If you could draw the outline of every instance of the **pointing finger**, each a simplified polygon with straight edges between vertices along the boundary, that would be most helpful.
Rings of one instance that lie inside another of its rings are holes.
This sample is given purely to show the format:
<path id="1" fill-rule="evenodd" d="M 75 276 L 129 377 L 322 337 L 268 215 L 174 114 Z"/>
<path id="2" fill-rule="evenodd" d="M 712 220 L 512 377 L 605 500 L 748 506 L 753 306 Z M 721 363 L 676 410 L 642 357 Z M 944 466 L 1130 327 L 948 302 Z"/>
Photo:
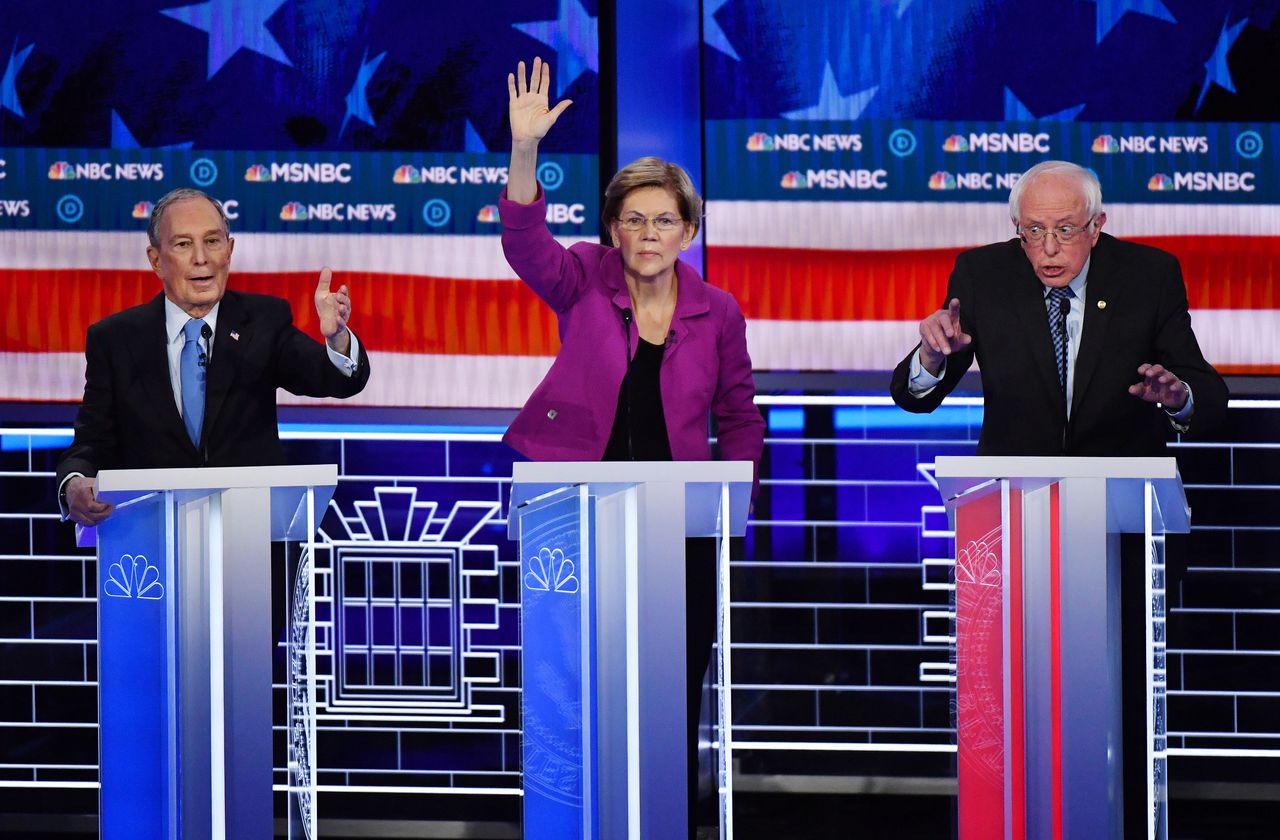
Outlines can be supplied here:
<path id="1" fill-rule="evenodd" d="M 330 268 L 326 266 L 321 270 L 317 287 L 317 293 L 328 294 L 330 291 L 332 272 Z"/>

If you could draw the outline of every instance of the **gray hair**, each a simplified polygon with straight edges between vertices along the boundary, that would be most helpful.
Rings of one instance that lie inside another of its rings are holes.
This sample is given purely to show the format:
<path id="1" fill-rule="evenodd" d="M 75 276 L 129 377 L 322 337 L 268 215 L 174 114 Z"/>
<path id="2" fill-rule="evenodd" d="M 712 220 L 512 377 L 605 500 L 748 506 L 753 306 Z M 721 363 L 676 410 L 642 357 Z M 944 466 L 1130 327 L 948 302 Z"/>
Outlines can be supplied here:
<path id="1" fill-rule="evenodd" d="M 1096 174 L 1091 170 L 1071 162 L 1054 160 L 1049 160 L 1035 165 L 1022 174 L 1010 191 L 1009 200 L 1009 211 L 1011 219 L 1016 225 L 1020 220 L 1020 202 L 1025 191 L 1034 179 L 1043 175 L 1053 175 L 1073 177 L 1078 180 L 1081 194 L 1085 201 L 1085 209 L 1090 220 L 1102 212 L 1102 189 Z"/>
<path id="2" fill-rule="evenodd" d="M 606 229 L 617 219 L 627 195 L 638 189 L 653 187 L 661 188 L 673 195 L 682 220 L 692 226 L 692 235 L 696 236 L 702 220 L 702 200 L 696 190 L 688 173 L 678 165 L 653 156 L 647 156 L 635 160 L 618 171 L 607 185 L 601 216 Z"/>
<path id="3" fill-rule="evenodd" d="M 218 212 L 225 232 L 229 236 L 229 221 L 222 203 L 201 190 L 188 187 L 175 189 L 164 195 L 153 207 L 147 229 L 147 233 L 151 246 L 158 249 L 160 245 L 158 231 L 163 216 L 169 206 L 177 202 L 194 199 L 204 199 L 210 202 Z"/>

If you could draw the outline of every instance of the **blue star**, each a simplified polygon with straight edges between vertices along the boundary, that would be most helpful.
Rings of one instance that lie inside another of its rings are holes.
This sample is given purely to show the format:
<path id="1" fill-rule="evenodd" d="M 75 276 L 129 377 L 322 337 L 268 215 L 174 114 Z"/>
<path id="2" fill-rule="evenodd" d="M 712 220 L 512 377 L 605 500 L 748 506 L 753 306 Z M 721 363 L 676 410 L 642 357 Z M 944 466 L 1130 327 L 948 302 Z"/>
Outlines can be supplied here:
<path id="1" fill-rule="evenodd" d="M 266 23 L 286 0 L 209 0 L 209 2 L 161 10 L 162 14 L 209 33 L 207 78 L 212 78 L 236 52 L 243 48 L 260 54 L 289 66 L 292 62 L 266 27 Z"/>
<path id="2" fill-rule="evenodd" d="M 1044 115 L 1034 115 L 1027 106 L 1022 103 L 1010 89 L 1006 86 L 1004 100 L 1004 120 L 1035 121 L 1073 121 L 1078 114 L 1085 108 L 1086 103 L 1070 107 L 1055 113 Z"/>
<path id="3" fill-rule="evenodd" d="M 341 137 L 350 118 L 354 117 L 371 126 L 376 126 L 367 98 L 366 90 L 369 83 L 378 66 L 388 53 L 385 51 L 376 56 L 372 61 L 367 61 L 367 48 L 363 54 L 361 64 L 352 87 L 345 99 L 346 111 L 339 134 Z"/>
<path id="4" fill-rule="evenodd" d="M 1096 43 L 1100 44 L 1105 37 L 1127 12 L 1132 12 L 1157 18 L 1172 23 L 1178 22 L 1160 0 L 1091 0 L 1097 4 L 1096 19 Z"/>
<path id="5" fill-rule="evenodd" d="M 464 123 L 464 151 L 469 152 L 488 152 L 488 148 L 470 120 L 465 118 Z"/>
<path id="6" fill-rule="evenodd" d="M 703 41 L 707 47 L 718 50 L 736 61 L 741 61 L 740 57 L 736 52 L 715 18 L 715 14 L 731 0 L 708 0 L 703 5 Z"/>
<path id="7" fill-rule="evenodd" d="M 810 107 L 784 112 L 782 117 L 792 120 L 818 119 L 831 120 L 854 120 L 858 119 L 878 90 L 878 85 L 847 96 L 841 96 L 831 63 L 825 65 L 817 103 Z"/>
<path id="8" fill-rule="evenodd" d="M 557 53 L 556 72 L 556 88 L 562 94 L 586 69 L 599 73 L 598 54 L 598 28 L 597 19 L 589 16 L 579 0 L 560 0 L 558 18 L 554 20 L 511 24 L 516 28 L 533 38 L 551 47 Z"/>
<path id="9" fill-rule="evenodd" d="M 1194 110 L 1199 110 L 1211 83 L 1215 83 L 1232 93 L 1236 92 L 1227 62 L 1227 55 L 1237 39 L 1241 31 L 1248 21 L 1247 17 L 1228 29 L 1227 19 L 1225 19 L 1214 51 L 1205 63 L 1206 73 L 1204 82 Z"/>
<path id="10" fill-rule="evenodd" d="M 111 149 L 141 149 L 141 145 L 116 111 L 111 109 Z M 170 149 L 190 149 L 193 145 L 193 141 L 181 143 L 149 148 Z"/>
<path id="11" fill-rule="evenodd" d="M 3 76 L 0 80 L 0 109 L 8 109 L 20 117 L 25 117 L 16 89 L 16 78 L 21 69 L 34 47 L 34 43 L 29 44 L 20 51 L 17 48 L 15 40 L 8 63 Z"/>

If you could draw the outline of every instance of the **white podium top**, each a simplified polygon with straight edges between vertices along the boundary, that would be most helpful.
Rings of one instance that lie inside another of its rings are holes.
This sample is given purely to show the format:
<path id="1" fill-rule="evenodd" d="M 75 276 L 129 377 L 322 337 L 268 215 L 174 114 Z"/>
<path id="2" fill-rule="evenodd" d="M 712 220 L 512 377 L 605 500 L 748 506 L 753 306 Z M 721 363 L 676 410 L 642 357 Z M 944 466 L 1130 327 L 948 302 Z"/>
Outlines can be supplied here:
<path id="1" fill-rule="evenodd" d="M 337 484 L 337 466 L 333 464 L 238 467 L 169 468 L 137 470 L 103 470 L 96 477 L 98 495 L 113 503 L 116 498 L 130 498 L 141 493 L 161 491 L 180 491 L 234 489 L 242 488 L 332 486 Z"/>
<path id="2" fill-rule="evenodd" d="M 513 480 L 511 506 L 513 512 L 523 504 L 563 487 L 587 484 L 596 495 L 609 495 L 643 483 L 677 484 L 686 487 L 686 533 L 692 536 L 716 533 L 721 484 L 729 483 L 730 507 L 727 533 L 736 536 L 744 534 L 753 480 L 753 464 L 749 461 L 582 462 L 520 462 L 513 464 Z M 517 517 L 511 515 L 509 529 L 514 539 Z"/>
<path id="3" fill-rule="evenodd" d="M 1096 478 L 1107 480 L 1109 520 L 1114 529 L 1120 531 L 1142 531 L 1144 500 L 1141 489 L 1144 482 L 1151 481 L 1155 490 L 1158 526 L 1167 533 L 1184 533 L 1190 528 L 1190 513 L 1174 457 L 941 456 L 935 460 L 935 475 L 940 495 L 950 507 L 963 496 L 997 480 L 1009 480 L 1014 487 L 1029 491 L 1060 480 Z"/>

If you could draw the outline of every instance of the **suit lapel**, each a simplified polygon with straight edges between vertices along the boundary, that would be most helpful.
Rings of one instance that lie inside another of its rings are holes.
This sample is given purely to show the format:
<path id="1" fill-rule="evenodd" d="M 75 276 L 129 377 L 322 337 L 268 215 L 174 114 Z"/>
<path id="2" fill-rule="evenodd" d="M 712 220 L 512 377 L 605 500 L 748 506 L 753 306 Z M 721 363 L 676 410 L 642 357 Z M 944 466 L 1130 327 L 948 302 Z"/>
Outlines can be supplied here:
<path id="1" fill-rule="evenodd" d="M 240 297 L 233 292 L 226 292 L 220 304 L 217 319 L 217 325 L 206 383 L 206 407 L 201 440 L 207 442 L 209 433 L 224 403 L 240 367 L 242 356 L 242 337 L 246 339 L 252 336 L 251 318 L 243 306 Z"/>
<path id="2" fill-rule="evenodd" d="M 678 285 L 677 290 L 677 301 L 669 330 L 664 357 L 664 362 L 672 357 L 689 335 L 690 328 L 685 319 L 702 316 L 708 313 L 710 308 L 709 299 L 704 282 L 697 272 L 682 261 L 678 259 L 675 265 Z"/>
<path id="3" fill-rule="evenodd" d="M 1025 344 L 1031 351 L 1033 365 L 1050 394 L 1057 395 L 1060 401 L 1062 391 L 1058 374 L 1057 360 L 1054 354 L 1042 284 L 1019 246 L 1018 251 L 1019 267 L 1016 280 L 1011 291 L 1011 301 L 1024 334 Z M 1062 408 L 1065 415 L 1065 403 Z"/>
<path id="4" fill-rule="evenodd" d="M 180 441 L 189 450 L 194 451 L 175 401 L 168 363 L 168 338 L 166 331 L 164 296 L 160 293 L 149 303 L 143 327 L 129 336 L 129 349 L 134 371 L 156 412 L 156 419 L 160 428 Z"/>
<path id="5" fill-rule="evenodd" d="M 1106 343 L 1107 333 L 1117 310 L 1115 306 L 1099 308 L 1101 303 L 1117 303 L 1111 299 L 1118 293 L 1116 267 L 1112 257 L 1108 234 L 1103 234 L 1091 257 L 1086 290 L 1086 297 L 1080 346 L 1076 359 L 1071 415 L 1075 416 L 1090 383 Z"/>

